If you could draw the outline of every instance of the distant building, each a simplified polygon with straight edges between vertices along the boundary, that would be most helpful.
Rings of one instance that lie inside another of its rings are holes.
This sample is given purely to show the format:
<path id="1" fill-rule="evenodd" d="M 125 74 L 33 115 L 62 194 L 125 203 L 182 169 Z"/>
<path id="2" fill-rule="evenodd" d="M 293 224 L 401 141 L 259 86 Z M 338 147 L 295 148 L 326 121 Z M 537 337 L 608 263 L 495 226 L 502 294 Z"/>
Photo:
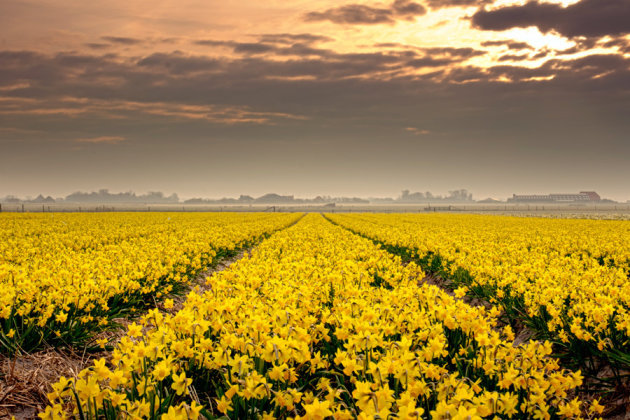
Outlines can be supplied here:
<path id="1" fill-rule="evenodd" d="M 477 201 L 477 203 L 488 204 L 492 204 L 501 203 L 501 201 L 496 199 L 490 198 L 491 197 L 487 198 L 486 199 Z"/>
<path id="2" fill-rule="evenodd" d="M 512 198 L 508 198 L 508 202 L 546 203 L 573 203 L 596 202 L 601 201 L 601 197 L 595 191 L 583 191 L 579 193 L 565 194 L 532 195 L 518 195 L 514 194 Z"/>
<path id="3" fill-rule="evenodd" d="M 580 194 L 584 194 L 589 196 L 591 199 L 591 201 L 600 201 L 601 199 L 601 198 L 598 193 L 597 193 L 593 191 L 582 191 L 584 192 L 580 192 Z"/>

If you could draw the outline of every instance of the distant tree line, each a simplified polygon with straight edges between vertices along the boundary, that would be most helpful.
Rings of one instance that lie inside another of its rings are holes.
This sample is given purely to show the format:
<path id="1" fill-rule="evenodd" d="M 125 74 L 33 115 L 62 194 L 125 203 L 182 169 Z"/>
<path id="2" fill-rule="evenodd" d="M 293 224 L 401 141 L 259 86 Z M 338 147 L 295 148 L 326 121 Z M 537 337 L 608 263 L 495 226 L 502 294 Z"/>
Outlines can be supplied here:
<path id="1" fill-rule="evenodd" d="M 312 199 L 304 199 L 296 198 L 292 195 L 280 195 L 273 193 L 269 193 L 257 198 L 252 197 L 248 195 L 241 195 L 238 199 L 232 198 L 211 199 L 195 198 L 183 201 L 186 204 L 313 204 L 336 203 L 369 203 L 369 200 L 353 197 L 342 197 L 318 196 Z"/>
<path id="2" fill-rule="evenodd" d="M 453 203 L 477 202 L 482 203 L 498 203 L 503 202 L 490 198 L 477 201 L 473 200 L 473 195 L 465 189 L 450 190 L 447 195 L 436 195 L 429 191 L 423 192 L 411 192 L 407 189 L 403 190 L 397 198 L 385 197 L 371 197 L 366 199 L 354 197 L 334 197 L 326 195 L 309 198 L 296 198 L 292 195 L 281 195 L 273 193 L 265 194 L 256 198 L 249 195 L 241 195 L 237 198 L 222 198 L 218 199 L 198 198 L 193 198 L 181 201 L 176 192 L 168 196 L 161 192 L 149 192 L 145 194 L 137 194 L 131 191 L 118 193 L 112 193 L 107 189 L 101 189 L 95 192 L 75 192 L 65 197 L 57 197 L 45 196 L 41 194 L 34 198 L 21 198 L 11 195 L 0 197 L 0 203 L 34 203 L 39 204 L 66 203 L 133 203 L 156 204 L 214 204 L 225 205 L 232 204 L 239 205 L 262 204 L 330 204 L 334 203 L 343 204 L 367 204 L 372 203 L 376 204 L 413 203 L 436 203 L 440 202 Z M 612 199 L 602 199 L 600 203 L 616 203 Z"/>
<path id="3" fill-rule="evenodd" d="M 76 203 L 174 203 L 179 203 L 179 197 L 176 193 L 166 196 L 161 192 L 149 192 L 145 194 L 137 195 L 133 192 L 114 193 L 110 193 L 108 189 L 102 189 L 97 192 L 75 192 L 65 197 L 53 198 L 50 196 L 45 197 L 41 194 L 33 199 L 29 198 L 23 199 L 10 195 L 0 199 L 1 202 L 10 203 L 61 203 L 65 202 Z"/>
<path id="4" fill-rule="evenodd" d="M 410 203 L 417 202 L 434 202 L 438 201 L 453 202 L 473 202 L 473 195 L 465 189 L 459 189 L 457 190 L 449 191 L 448 196 L 436 195 L 432 194 L 430 191 L 424 192 L 411 192 L 408 190 L 403 190 L 397 201 Z"/>
<path id="5" fill-rule="evenodd" d="M 34 199 L 21 199 L 13 195 L 8 195 L 0 199 L 0 202 L 5 203 L 55 203 L 60 199 L 55 199 L 50 196 L 45 197 L 40 194 Z"/>
<path id="6" fill-rule="evenodd" d="M 181 203 L 178 195 L 174 193 L 168 196 L 161 192 L 150 192 L 139 195 L 133 192 L 112 193 L 106 189 L 102 189 L 96 192 L 75 192 L 65 197 L 54 198 L 50 196 L 45 197 L 41 194 L 34 198 L 26 198 L 22 199 L 12 195 L 0 198 L 0 202 L 5 203 L 122 203 L 135 203 L 166 204 Z M 183 204 L 273 204 L 346 203 L 369 203 L 369 200 L 353 197 L 342 197 L 318 196 L 312 199 L 300 199 L 290 195 L 282 195 L 271 193 L 256 198 L 246 195 L 242 195 L 238 198 L 226 198 L 216 199 L 194 198 L 183 201 Z"/>
<path id="7" fill-rule="evenodd" d="M 76 192 L 67 196 L 64 201 L 69 202 L 83 202 L 87 203 L 92 202 L 104 202 L 109 203 L 120 202 L 131 203 L 129 202 L 152 203 L 179 203 L 179 197 L 175 192 L 169 196 L 165 196 L 162 192 L 150 192 L 141 195 L 137 195 L 133 192 L 111 193 L 106 189 L 102 189 L 97 192 L 86 193 L 82 192 Z"/>

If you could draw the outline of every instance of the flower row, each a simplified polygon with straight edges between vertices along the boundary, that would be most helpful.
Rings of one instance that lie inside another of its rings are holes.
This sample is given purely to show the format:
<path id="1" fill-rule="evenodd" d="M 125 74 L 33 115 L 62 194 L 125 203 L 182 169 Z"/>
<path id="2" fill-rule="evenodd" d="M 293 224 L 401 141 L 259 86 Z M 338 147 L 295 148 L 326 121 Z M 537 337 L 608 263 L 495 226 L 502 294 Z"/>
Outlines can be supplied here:
<path id="1" fill-rule="evenodd" d="M 521 418 L 577 417 L 589 412 L 584 403 L 571 395 L 582 379 L 580 373 L 562 370 L 550 355 L 551 343 L 538 341 L 516 346 L 511 328 L 498 328 L 495 310 L 471 306 L 433 286 L 418 283 L 425 274 L 415 263 L 406 264 L 366 239 L 335 226 L 319 215 L 308 215 L 297 224 L 266 239 L 246 257 L 206 280 L 210 289 L 202 294 L 192 291 L 180 311 L 171 315 L 152 310 L 130 329 L 108 359 L 98 360 L 75 379 L 61 378 L 49 396 L 51 404 L 41 417 L 185 419 L 198 417 L 259 418 L 351 419 L 398 418 L 472 419 L 484 417 Z M 602 409 L 596 403 L 590 409 L 594 412 Z"/>
<path id="2" fill-rule="evenodd" d="M 500 306 L 512 324 L 525 323 L 540 337 L 552 340 L 566 351 L 577 366 L 588 366 L 592 355 L 626 370 L 630 363 L 630 221 L 571 220 L 467 215 L 363 215 L 329 215 L 331 220 L 355 232 L 375 240 L 395 253 L 406 255 L 424 264 L 426 268 L 452 280 L 459 293 L 482 298 Z M 597 373 L 599 365 L 592 365 L 593 373 Z"/>
<path id="3" fill-rule="evenodd" d="M 297 220 L 298 215 L 212 214 L 172 214 L 162 213 L 136 214 L 112 213 L 105 214 L 0 214 L 0 350 L 5 352 L 30 351 L 46 344 L 57 345 L 85 343 L 97 329 L 106 328 L 112 319 L 125 316 L 139 307 L 145 306 L 183 286 L 198 272 L 221 257 Z"/>

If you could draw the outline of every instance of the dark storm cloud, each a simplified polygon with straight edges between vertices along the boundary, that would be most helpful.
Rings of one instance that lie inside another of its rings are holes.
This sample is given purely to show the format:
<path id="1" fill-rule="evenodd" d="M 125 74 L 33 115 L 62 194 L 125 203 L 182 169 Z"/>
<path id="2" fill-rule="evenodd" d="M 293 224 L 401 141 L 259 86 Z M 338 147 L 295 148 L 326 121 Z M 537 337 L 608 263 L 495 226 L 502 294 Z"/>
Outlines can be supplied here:
<path id="1" fill-rule="evenodd" d="M 613 36 L 630 33 L 630 0 L 583 0 L 565 7 L 555 4 L 531 1 L 523 5 L 508 6 L 492 10 L 479 10 L 472 17 L 472 23 L 474 27 L 485 30 L 501 31 L 517 27 L 528 27 L 535 26 L 542 32 L 555 31 L 562 35 L 569 37 L 602 37 L 608 35 Z"/>
<path id="2" fill-rule="evenodd" d="M 315 55 L 327 55 L 333 51 L 324 49 L 317 48 L 310 46 L 316 41 L 310 40 L 304 42 L 300 41 L 288 42 L 291 38 L 285 38 L 285 41 L 278 41 L 275 37 L 273 42 L 262 36 L 260 42 L 244 42 L 213 40 L 197 40 L 192 42 L 197 45 L 213 47 L 224 47 L 231 48 L 234 53 L 248 55 L 258 55 L 272 53 L 285 56 L 290 55 L 304 56 Z"/>
<path id="3" fill-rule="evenodd" d="M 205 56 L 190 56 L 180 52 L 174 52 L 172 53 L 155 53 L 148 56 L 137 61 L 136 66 L 149 70 L 156 70 L 174 75 L 184 75 L 197 72 L 207 73 L 218 70 L 222 67 L 223 60 Z"/>
<path id="4" fill-rule="evenodd" d="M 444 58 L 424 57 L 408 61 L 407 64 L 412 67 L 422 68 L 431 67 L 438 67 L 447 65 L 452 62 L 450 59 Z"/>
<path id="5" fill-rule="evenodd" d="M 194 91 L 183 89 L 178 100 L 185 100 L 188 93 L 197 103 L 196 92 L 213 87 L 246 85 L 259 86 L 283 83 L 281 78 L 310 77 L 308 84 L 315 84 L 319 81 L 340 81 L 349 77 L 362 77 L 368 83 L 370 75 L 376 77 L 389 72 L 390 76 L 384 79 L 396 84 L 410 78 L 396 72 L 421 67 L 449 66 L 481 53 L 473 49 L 428 48 L 421 52 L 413 50 L 397 50 L 362 53 L 338 53 L 332 50 L 314 50 L 320 54 L 312 58 L 276 60 L 272 57 L 221 58 L 199 55 L 189 55 L 181 52 L 155 53 L 139 59 L 125 59 L 112 54 L 98 55 L 63 53 L 52 55 L 26 51 L 1 51 L 0 85 L 7 86 L 26 81 L 30 87 L 19 91 L 26 96 L 61 96 L 65 95 L 84 96 L 98 93 L 98 97 L 116 96 L 120 99 L 145 100 L 155 96 L 155 100 L 169 100 L 159 96 L 165 92 L 177 92 L 176 88 L 184 84 L 199 87 Z M 568 76 L 589 78 L 609 75 L 628 76 L 630 60 L 618 54 L 596 54 L 574 59 L 553 59 L 534 69 L 516 67 L 494 66 L 487 69 L 472 67 L 450 68 L 448 72 L 453 80 L 458 77 L 462 80 L 480 79 L 485 82 L 500 74 L 506 74 L 517 80 L 531 77 L 555 75 L 559 77 Z M 90 84 L 99 79 L 118 80 L 115 87 Z"/>
<path id="6" fill-rule="evenodd" d="M 427 0 L 426 3 L 431 9 L 435 9 L 448 7 L 461 6 L 469 7 L 474 6 L 481 6 L 486 4 L 490 4 L 495 0 Z"/>
<path id="7" fill-rule="evenodd" d="M 431 47 L 425 48 L 397 43 L 378 43 L 373 45 L 382 51 L 377 52 L 349 54 L 341 54 L 330 48 L 319 48 L 315 44 L 332 39 L 316 36 L 286 36 L 282 34 L 271 36 L 260 36 L 258 42 L 242 42 L 206 39 L 191 41 L 195 44 L 210 47 L 221 47 L 230 48 L 234 53 L 249 56 L 256 56 L 263 55 L 267 57 L 275 56 L 282 57 L 290 56 L 303 57 L 318 57 L 330 60 L 350 60 L 355 58 L 391 56 L 412 60 L 422 59 L 429 63 L 439 60 L 443 65 L 461 62 L 473 57 L 484 55 L 487 52 L 467 47 Z M 418 67 L 418 62 L 408 63 L 413 67 Z"/>
<path id="8" fill-rule="evenodd" d="M 497 60 L 501 62 L 504 61 L 522 61 L 530 59 L 528 54 L 518 54 L 520 55 L 512 54 L 507 54 L 500 56 Z"/>
<path id="9" fill-rule="evenodd" d="M 480 44 L 485 47 L 500 46 L 506 46 L 508 49 L 515 50 L 531 49 L 532 46 L 525 42 L 518 42 L 510 40 L 494 40 L 490 41 L 485 41 Z"/>
<path id="10" fill-rule="evenodd" d="M 227 46 L 231 47 L 237 43 L 233 41 L 226 41 L 207 39 L 204 39 L 200 40 L 196 40 L 192 42 L 197 45 L 213 47 L 220 46 Z"/>
<path id="11" fill-rule="evenodd" d="M 251 57 L 264 55 L 263 66 L 273 63 L 279 67 L 309 70 L 310 66 L 315 73 L 301 74 L 303 76 L 312 76 L 323 74 L 327 67 L 335 74 L 341 68 L 362 70 L 355 75 L 367 74 L 384 71 L 402 70 L 404 68 L 414 68 L 444 66 L 464 61 L 470 58 L 482 55 L 487 52 L 470 48 L 437 47 L 429 48 L 421 48 L 400 44 L 390 44 L 394 48 L 385 49 L 384 44 L 375 44 L 382 50 L 377 52 L 357 53 L 339 53 L 331 49 L 313 47 L 309 44 L 298 42 L 291 44 L 271 44 L 263 42 L 255 43 L 242 43 L 231 41 L 205 40 L 198 40 L 193 42 L 198 45 L 229 47 L 236 53 Z M 292 60 L 282 63 L 270 61 L 271 57 L 283 58 L 288 56 L 294 56 L 302 61 Z M 323 73 L 318 73 L 321 68 Z M 292 76 L 300 76 L 299 73 Z"/>
<path id="12" fill-rule="evenodd" d="M 392 24 L 399 20 L 413 20 L 418 16 L 426 14 L 426 10 L 421 4 L 408 0 L 396 0 L 387 8 L 382 8 L 372 7 L 360 4 L 352 4 L 328 9 L 322 12 L 313 12 L 307 13 L 304 17 L 304 21 L 328 21 L 339 24 L 357 24 L 361 25 L 382 24 Z"/>
<path id="13" fill-rule="evenodd" d="M 143 41 L 139 39 L 127 37 L 111 36 L 102 36 L 101 39 L 112 43 L 126 45 L 133 45 L 142 43 Z"/>
<path id="14" fill-rule="evenodd" d="M 513 65 L 496 65 L 487 69 L 481 69 L 469 66 L 455 69 L 447 76 L 448 81 L 463 82 L 476 80 L 482 85 L 498 78 L 506 78 L 512 81 L 508 86 L 512 86 L 511 90 L 530 89 L 535 85 L 539 88 L 529 92 L 533 95 L 549 94 L 554 91 L 559 95 L 566 96 L 568 91 L 583 98 L 596 93 L 602 99 L 624 98 L 630 93 L 630 59 L 614 54 L 595 54 L 573 59 L 552 59 L 548 60 L 538 67 L 532 68 Z M 553 80 L 545 81 L 533 81 L 532 78 L 547 78 L 553 76 Z"/>
<path id="15" fill-rule="evenodd" d="M 529 59 L 534 60 L 540 59 L 546 57 L 550 54 L 550 51 L 546 50 L 543 50 L 531 56 L 530 55 Z"/>
<path id="16" fill-rule="evenodd" d="M 451 57 L 455 57 L 464 59 L 482 55 L 486 54 L 487 52 L 467 47 L 462 48 L 444 47 L 433 47 L 431 48 L 421 48 L 420 50 L 428 54 L 433 55 L 447 55 Z"/>
<path id="17" fill-rule="evenodd" d="M 321 21 L 328 20 L 334 23 L 343 24 L 370 24 L 393 23 L 392 14 L 391 9 L 375 8 L 363 5 L 355 4 L 326 10 L 323 12 L 311 12 L 304 16 L 306 21 Z"/>
<path id="18" fill-rule="evenodd" d="M 111 46 L 110 44 L 100 43 L 87 43 L 85 44 L 89 49 L 100 50 L 110 48 Z"/>
<path id="19" fill-rule="evenodd" d="M 411 45 L 399 43 L 376 43 L 375 47 L 391 49 L 402 49 L 409 52 L 415 51 L 434 56 L 440 56 L 445 55 L 454 58 L 465 59 L 483 55 L 487 53 L 486 51 L 474 49 L 469 47 L 419 47 Z"/>
<path id="20" fill-rule="evenodd" d="M 92 108 L 107 112 L 108 102 L 118 104 L 113 108 L 122 109 L 122 103 L 153 103 L 204 106 L 214 105 L 247 107 L 250 111 L 296 113 L 310 118 L 324 114 L 332 118 L 342 119 L 349 114 L 359 116 L 374 104 L 391 105 L 396 119 L 413 118 L 414 112 L 397 108 L 397 104 L 436 101 L 436 109 L 447 109 L 453 119 L 467 107 L 456 102 L 463 99 L 457 85 L 465 82 L 475 87 L 479 96 L 468 98 L 489 103 L 510 93 L 510 100 L 516 107 L 519 99 L 551 95 L 555 92 L 569 92 L 573 95 L 588 95 L 596 91 L 601 98 L 626 98 L 630 90 L 630 59 L 615 54 L 600 54 L 569 60 L 553 59 L 536 68 L 497 65 L 486 69 L 469 66 L 448 67 L 460 58 L 441 55 L 431 56 L 412 51 L 343 54 L 330 51 L 316 58 L 295 60 L 277 60 L 265 57 L 220 58 L 188 55 L 180 52 L 154 54 L 135 60 L 109 55 L 56 54 L 52 55 L 30 52 L 0 52 L 0 86 L 15 86 L 21 83 L 23 87 L 5 93 L 5 97 L 13 97 L 12 112 L 18 110 L 20 100 L 36 112 L 45 113 L 40 104 L 28 102 L 35 99 L 51 101 L 46 107 L 52 111 L 56 106 L 71 114 L 95 100 L 99 105 Z M 166 116 L 185 118 L 187 112 L 196 117 L 205 110 L 183 108 L 162 113 Z M 410 75 L 409 71 L 420 67 L 428 69 L 444 67 L 420 76 Z M 145 106 L 126 104 L 135 112 L 158 112 Z M 83 98 L 71 106 L 60 98 Z M 552 76 L 554 80 L 537 82 L 531 79 Z M 496 83 L 497 78 L 507 78 L 514 83 Z M 455 102 L 446 104 L 443 98 L 451 98 Z"/>
<path id="21" fill-rule="evenodd" d="M 262 42 L 240 42 L 230 41 L 208 40 L 195 40 L 194 44 L 203 46 L 216 47 L 227 47 L 232 49 L 236 53 L 254 55 L 267 53 L 272 51 L 276 51 L 280 49 L 274 44 Z"/>
<path id="22" fill-rule="evenodd" d="M 262 43 L 237 43 L 234 48 L 234 51 L 238 53 L 265 53 L 273 50 L 274 48 L 273 46 Z"/>
<path id="23" fill-rule="evenodd" d="M 619 39 L 614 39 L 606 42 L 602 44 L 603 47 L 608 48 L 612 48 L 617 47 L 620 52 L 625 53 L 630 53 L 630 40 L 623 38 L 617 38 Z"/>
<path id="24" fill-rule="evenodd" d="M 427 12 L 424 6 L 421 5 L 410 0 L 396 0 L 392 3 L 391 8 L 396 16 L 410 17 L 423 15 Z"/>
<path id="25" fill-rule="evenodd" d="M 15 86 L 9 93 L 16 99 L 39 98 L 47 103 L 23 103 L 24 110 L 33 115 L 60 115 L 75 116 L 90 111 L 120 118 L 138 112 L 177 118 L 197 118 L 205 110 L 175 109 L 161 111 L 145 106 L 124 104 L 120 101 L 143 103 L 170 103 L 198 105 L 214 104 L 251 107 L 264 112 L 281 97 L 281 91 L 293 99 L 282 101 L 283 105 L 272 111 L 284 113 L 307 96 L 320 97 L 329 87 L 336 83 L 334 95 L 341 95 L 348 87 L 359 88 L 350 96 L 363 95 L 360 88 L 371 78 L 382 80 L 378 83 L 404 76 L 405 72 L 419 68 L 429 69 L 460 62 L 475 53 L 468 49 L 429 49 L 435 56 L 413 50 L 360 53 L 338 53 L 332 50 L 316 50 L 301 44 L 278 47 L 277 54 L 304 54 L 295 60 L 245 55 L 240 58 L 213 57 L 200 55 L 188 55 L 181 52 L 155 53 L 138 59 L 124 58 L 113 54 L 95 55 L 72 53 L 46 54 L 24 51 L 20 52 L 8 51 L 1 52 L 0 86 Z M 418 80 L 439 77 L 443 72 L 435 71 L 418 78 Z M 315 91 L 303 92 L 290 88 L 294 83 L 296 87 L 312 87 Z M 249 116 L 242 121 L 255 119 L 267 121 L 267 117 Z M 349 78 L 366 78 L 365 82 L 351 82 Z M 80 101 L 67 101 L 59 98 L 84 98 Z M 97 106 L 87 106 L 89 101 L 100 101 Z M 299 107 L 312 109 L 309 103 L 302 103 Z M 12 103 L 12 113 L 20 103 Z"/>
<path id="26" fill-rule="evenodd" d="M 630 71 L 630 59 L 616 54 L 594 54 L 570 60 L 550 60 L 551 65 L 555 68 L 568 70 L 572 73 L 577 73 L 586 75 L 592 78 L 608 74 L 623 74 L 627 75 Z M 622 84 L 620 88 L 625 88 Z"/>
<path id="27" fill-rule="evenodd" d="M 305 33 L 301 34 L 296 34 L 281 33 L 277 34 L 262 34 L 258 36 L 261 42 L 274 43 L 280 43 L 291 44 L 295 42 L 305 43 L 310 44 L 320 42 L 328 42 L 333 40 L 332 38 L 325 36 Z"/>

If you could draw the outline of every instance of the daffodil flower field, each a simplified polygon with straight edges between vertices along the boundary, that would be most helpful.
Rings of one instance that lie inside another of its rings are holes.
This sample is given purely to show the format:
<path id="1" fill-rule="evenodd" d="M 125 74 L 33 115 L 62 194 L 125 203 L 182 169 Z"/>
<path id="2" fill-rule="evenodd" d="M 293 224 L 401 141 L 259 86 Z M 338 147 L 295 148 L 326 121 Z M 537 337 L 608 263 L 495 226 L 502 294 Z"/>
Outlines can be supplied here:
<path id="1" fill-rule="evenodd" d="M 267 235 L 296 221 L 300 215 L 210 214 L 143 213 L 73 214 L 14 214 L 2 213 L 0 219 L 0 352 L 7 354 L 31 351 L 46 346 L 76 345 L 88 343 L 97 331 L 108 328 L 113 319 L 127 316 L 182 287 L 202 269 L 217 259 L 249 245 Z"/>
<path id="2" fill-rule="evenodd" d="M 573 238 L 545 220 L 520 220 L 526 225 L 510 229 L 512 220 L 499 218 L 497 224 L 470 216 L 477 229 L 464 229 L 456 217 L 450 229 L 446 215 L 426 219 L 396 215 L 327 215 L 335 224 L 318 214 L 308 214 L 288 228 L 299 216 L 269 215 L 247 218 L 174 215 L 179 226 L 169 231 L 169 221 L 156 222 L 149 228 L 139 215 L 136 228 L 147 236 L 137 240 L 150 246 L 152 254 L 140 254 L 134 263 L 151 265 L 169 258 L 173 245 L 156 244 L 160 228 L 172 233 L 171 240 L 181 247 L 181 258 L 157 278 L 168 276 L 178 264 L 192 267 L 208 243 L 221 243 L 216 232 L 231 226 L 228 243 L 235 244 L 275 231 L 232 266 L 207 278 L 206 291 L 192 290 L 180 310 L 170 315 L 153 308 L 132 324 L 108 357 L 97 360 L 75 378 L 63 377 L 51 387 L 49 407 L 39 415 L 43 418 L 115 419 L 280 418 L 313 419 L 364 419 L 595 418 L 603 409 L 596 399 L 584 400 L 577 394 L 584 381 L 580 369 L 568 370 L 554 354 L 554 343 L 543 338 L 517 343 L 512 327 L 501 320 L 504 311 L 500 305 L 472 305 L 436 286 L 422 281 L 427 273 L 419 261 L 399 255 L 383 244 L 413 250 L 416 256 L 435 251 L 454 264 L 464 264 L 457 256 L 470 256 L 470 275 L 475 278 L 494 264 L 497 276 L 510 273 L 503 265 L 512 268 L 513 289 L 526 296 L 529 289 L 517 282 L 526 274 L 548 275 L 550 287 L 557 288 L 562 276 L 547 274 L 556 258 L 572 259 L 568 251 L 582 252 L 579 275 L 567 271 L 564 285 L 582 304 L 561 311 L 582 316 L 582 331 L 590 331 L 584 322 L 598 312 L 588 309 L 587 286 L 617 280 L 601 303 L 614 305 L 615 316 L 623 311 L 623 277 L 627 263 L 627 241 L 610 239 L 608 244 L 597 245 L 599 235 L 616 231 L 627 235 L 626 225 L 584 225 L 594 258 L 605 257 L 605 265 L 592 265 L 582 250 L 587 245 L 575 240 L 571 244 L 552 246 Z M 109 247 L 100 243 L 121 241 L 126 231 L 122 225 L 119 232 L 90 243 L 94 230 L 67 238 L 63 248 L 91 246 L 104 252 Z M 515 236 L 515 251 L 526 245 L 517 234 L 526 235 L 530 228 L 541 232 L 530 236 L 528 254 L 514 256 L 508 242 L 501 248 L 502 235 Z M 30 259 L 55 260 L 55 254 L 41 246 Z M 37 229 L 37 221 L 12 227 L 18 232 Z M 616 331 L 623 331 L 622 316 L 611 321 Z M 535 295 L 543 294 L 542 280 L 535 278 Z M 547 250 L 547 260 L 524 259 Z M 25 260 L 5 261 L 4 265 L 28 266 Z M 492 249 L 506 256 L 481 254 L 478 249 Z M 56 308 L 65 304 L 61 297 L 48 301 Z M 590 281 L 569 286 L 587 273 Z M 87 218 L 71 221 L 88 225 Z M 439 247 L 438 239 L 452 236 Z M 53 248 L 52 239 L 41 242 Z"/>
<path id="3" fill-rule="evenodd" d="M 396 254 L 416 262 L 432 273 L 451 279 L 456 295 L 479 298 L 499 306 L 506 321 L 513 326 L 526 325 L 535 338 L 548 340 L 554 343 L 556 356 L 561 358 L 566 366 L 582 370 L 594 379 L 591 386 L 603 389 L 626 386 L 630 365 L 630 223 L 623 221 L 574 220 L 502 217 L 471 215 L 381 215 L 372 214 L 338 215 L 328 215 L 331 221 L 372 240 Z M 611 370 L 605 379 L 600 374 L 605 367 Z"/>

